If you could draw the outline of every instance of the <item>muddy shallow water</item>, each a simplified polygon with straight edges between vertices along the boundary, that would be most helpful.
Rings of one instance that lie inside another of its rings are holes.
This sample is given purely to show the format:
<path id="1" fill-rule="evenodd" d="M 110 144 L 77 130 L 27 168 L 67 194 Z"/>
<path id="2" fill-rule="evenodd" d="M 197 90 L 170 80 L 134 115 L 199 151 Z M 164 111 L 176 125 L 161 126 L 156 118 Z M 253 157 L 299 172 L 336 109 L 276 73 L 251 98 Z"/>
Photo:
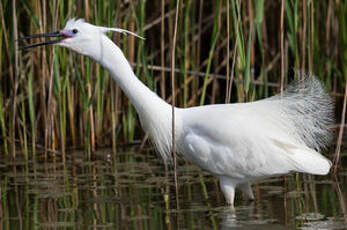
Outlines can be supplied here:
<path id="1" fill-rule="evenodd" d="M 150 151 L 138 153 L 135 148 L 117 153 L 114 158 L 109 149 L 96 152 L 90 161 L 84 152 L 77 151 L 68 153 L 67 161 L 64 165 L 59 157 L 45 160 L 38 156 L 37 160 L 26 161 L 19 157 L 14 161 L 4 156 L 0 161 L 0 187 L 1 191 L 0 210 L 0 229 L 167 229 L 332 229 L 347 229 L 347 171 L 342 169 L 337 176 L 312 176 L 300 174 L 292 174 L 285 177 L 270 178 L 252 186 L 257 201 L 251 203 L 243 198 L 241 193 L 237 192 L 235 210 L 227 207 L 217 182 L 210 174 L 180 160 L 178 168 L 179 200 L 179 209 L 177 209 L 174 183 L 172 171 L 166 178 L 165 168 L 160 159 Z"/>

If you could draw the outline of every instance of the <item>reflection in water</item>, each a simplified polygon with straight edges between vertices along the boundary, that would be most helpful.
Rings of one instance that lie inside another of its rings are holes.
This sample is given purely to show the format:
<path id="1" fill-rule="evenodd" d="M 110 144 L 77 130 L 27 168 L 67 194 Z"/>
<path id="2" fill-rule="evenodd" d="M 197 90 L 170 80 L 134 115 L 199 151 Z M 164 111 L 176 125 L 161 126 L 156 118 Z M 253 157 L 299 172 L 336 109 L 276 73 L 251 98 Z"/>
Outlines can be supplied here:
<path id="1" fill-rule="evenodd" d="M 237 194 L 236 209 L 226 207 L 216 180 L 207 173 L 194 166 L 181 162 L 178 169 L 180 211 L 176 210 L 175 192 L 172 174 L 167 178 L 163 164 L 155 155 L 149 152 L 141 153 L 128 152 L 118 153 L 114 159 L 103 157 L 109 155 L 110 150 L 94 153 L 94 159 L 88 162 L 83 152 L 72 152 L 66 155 L 66 164 L 61 163 L 61 159 L 27 161 L 17 158 L 15 162 L 8 158 L 1 158 L 0 163 L 1 180 L 0 185 L 0 229 L 45 229 L 49 228 L 70 229 L 74 228 L 111 229 L 175 229 L 179 228 L 184 229 L 347 229 L 346 217 L 347 171 L 342 171 L 336 178 L 289 174 L 284 182 L 282 177 L 268 179 L 253 187 L 257 201 L 250 203 Z M 168 193 L 168 202 L 164 201 Z"/>
<path id="2" fill-rule="evenodd" d="M 267 217 L 260 215 L 260 216 L 255 213 L 255 207 L 253 203 L 248 206 L 240 207 L 233 209 L 226 208 L 220 212 L 220 216 L 221 216 L 223 220 L 221 224 L 221 229 L 225 230 L 238 229 L 271 229 L 296 229 L 292 226 L 287 226 L 278 224 L 276 219 L 271 219 L 271 217 Z"/>

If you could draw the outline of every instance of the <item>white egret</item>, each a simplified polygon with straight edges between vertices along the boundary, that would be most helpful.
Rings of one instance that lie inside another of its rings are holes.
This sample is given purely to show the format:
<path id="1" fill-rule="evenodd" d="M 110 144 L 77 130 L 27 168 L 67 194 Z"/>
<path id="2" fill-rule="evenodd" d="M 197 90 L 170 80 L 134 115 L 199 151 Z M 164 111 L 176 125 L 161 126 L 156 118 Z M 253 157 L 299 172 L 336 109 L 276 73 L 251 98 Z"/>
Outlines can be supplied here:
<path id="1" fill-rule="evenodd" d="M 327 126 L 333 122 L 333 104 L 331 99 L 324 91 L 319 81 L 313 77 L 307 77 L 299 86 L 291 85 L 283 94 L 254 102 L 246 103 L 209 105 L 187 108 L 175 108 L 175 134 L 177 149 L 187 160 L 210 172 L 218 178 L 227 203 L 233 205 L 234 201 L 235 188 L 238 188 L 251 199 L 255 199 L 249 182 L 256 179 L 296 172 L 324 175 L 328 173 L 332 163 L 318 152 L 330 142 L 331 135 Z M 137 35 L 131 32 L 116 28 L 109 28 L 92 25 L 81 19 L 70 19 L 64 29 L 56 32 L 29 36 L 24 39 L 43 37 L 55 37 L 59 39 L 26 46 L 22 49 L 50 44 L 54 44 L 71 49 L 79 53 L 90 57 L 106 68 L 116 82 L 122 89 L 136 108 L 143 128 L 150 136 L 162 158 L 167 162 L 171 161 L 172 136 L 171 131 L 171 106 L 144 85 L 136 76 L 120 48 L 116 45 L 106 36 L 104 32 L 113 31 Z"/>

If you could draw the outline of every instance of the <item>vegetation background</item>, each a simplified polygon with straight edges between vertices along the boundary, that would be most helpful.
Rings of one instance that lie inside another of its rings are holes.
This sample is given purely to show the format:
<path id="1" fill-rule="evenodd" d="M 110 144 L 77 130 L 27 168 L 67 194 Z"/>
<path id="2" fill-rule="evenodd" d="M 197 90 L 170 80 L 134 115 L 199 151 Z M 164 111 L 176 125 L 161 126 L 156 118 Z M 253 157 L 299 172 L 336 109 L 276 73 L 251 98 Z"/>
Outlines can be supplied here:
<path id="1" fill-rule="evenodd" d="M 73 17 L 82 18 L 94 24 L 127 29 L 146 37 L 145 41 L 119 34 L 110 34 L 113 40 L 123 49 L 137 76 L 162 97 L 171 102 L 172 98 L 170 69 L 176 8 L 176 0 L 131 1 L 61 0 L 44 1 L 30 0 L 1 0 L 0 5 L 0 150 L 2 154 L 22 154 L 30 158 L 42 153 L 46 156 L 60 152 L 65 160 L 65 152 L 72 148 L 84 148 L 90 157 L 93 149 L 112 146 L 114 154 L 122 143 L 146 143 L 147 137 L 141 128 L 133 107 L 105 70 L 93 61 L 65 49 L 51 46 L 25 51 L 17 50 L 19 46 L 27 43 L 17 39 L 26 35 L 58 30 L 64 27 L 67 20 Z M 347 49 L 347 2 L 342 0 L 329 0 L 325 1 L 299 0 L 268 1 L 260 0 L 217 0 L 213 1 L 186 0 L 179 2 L 178 24 L 175 65 L 175 85 L 176 105 L 183 107 L 217 103 L 253 101 L 279 93 L 290 80 L 299 80 L 302 76 L 295 70 L 302 70 L 315 75 L 325 83 L 326 89 L 336 101 L 337 126 L 332 127 L 336 132 L 341 146 L 345 114 L 342 102 L 346 103 Z"/>

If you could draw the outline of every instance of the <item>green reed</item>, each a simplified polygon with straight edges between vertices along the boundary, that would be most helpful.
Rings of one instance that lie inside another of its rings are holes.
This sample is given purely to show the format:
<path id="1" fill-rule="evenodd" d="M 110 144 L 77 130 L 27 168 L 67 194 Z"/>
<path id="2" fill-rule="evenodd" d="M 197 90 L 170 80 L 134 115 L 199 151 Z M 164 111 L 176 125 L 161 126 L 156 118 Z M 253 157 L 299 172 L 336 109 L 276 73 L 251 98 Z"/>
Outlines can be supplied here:
<path id="1" fill-rule="evenodd" d="M 172 97 L 169 86 L 170 51 L 172 47 L 175 1 L 166 1 L 163 16 L 160 7 L 153 7 L 157 2 L 142 1 L 123 3 L 114 0 L 94 2 L 90 0 L 61 1 L 55 0 L 39 4 L 34 0 L 18 1 L 14 7 L 13 1 L 4 0 L 0 4 L 0 15 L 2 23 L 0 27 L 0 150 L 6 154 L 17 144 L 30 156 L 35 156 L 38 148 L 42 151 L 57 150 L 63 153 L 71 146 L 87 149 L 89 154 L 98 147 L 109 146 L 116 152 L 117 143 L 126 143 L 137 140 L 142 141 L 143 137 L 135 110 L 104 69 L 93 61 L 65 49 L 48 47 L 18 53 L 19 70 L 15 71 L 15 50 L 13 12 L 17 14 L 19 36 L 47 31 L 53 31 L 63 27 L 67 20 L 73 17 L 84 18 L 91 23 L 128 29 L 146 37 L 146 41 L 119 34 L 108 34 L 122 49 L 129 61 L 133 64 L 136 75 L 148 86 L 159 94 L 165 94 L 169 103 Z M 199 104 L 221 103 L 225 101 L 227 87 L 233 102 L 251 101 L 270 96 L 280 91 L 281 71 L 284 72 L 284 84 L 297 77 L 295 69 L 302 69 L 313 73 L 325 82 L 327 90 L 340 102 L 343 97 L 347 68 L 347 55 L 346 2 L 340 1 L 284 0 L 284 29 L 281 33 L 279 20 L 281 9 L 281 2 L 272 3 L 267 1 L 210 1 L 188 0 L 180 3 L 181 13 L 179 17 L 176 52 L 176 64 L 179 68 L 176 76 L 177 106 L 186 107 Z M 161 21 L 163 17 L 164 23 L 164 36 L 158 36 L 161 32 Z M 227 12 L 230 12 L 229 31 L 226 27 Z M 233 82 L 227 85 L 227 68 Z M 281 35 L 284 40 L 284 51 L 279 46 Z M 17 112 L 13 118 L 13 105 Z M 20 85 L 15 92 L 16 82 Z"/>
<path id="2" fill-rule="evenodd" d="M 0 120 L 1 134 L 3 142 L 3 150 L 6 155 L 8 154 L 7 137 L 7 129 L 5 123 L 5 117 L 4 106 L 2 96 L 0 91 Z"/>
<path id="3" fill-rule="evenodd" d="M 219 0 L 215 2 L 217 6 L 215 11 L 213 31 L 212 32 L 211 43 L 208 58 L 208 63 L 206 69 L 205 76 L 204 74 L 204 79 L 200 101 L 200 105 L 203 105 L 205 102 L 206 93 L 208 82 L 209 76 L 211 69 L 212 60 L 214 52 L 215 47 L 220 33 L 220 24 L 218 19 L 218 15 L 220 10 L 221 4 L 220 5 L 221 1 Z"/>

